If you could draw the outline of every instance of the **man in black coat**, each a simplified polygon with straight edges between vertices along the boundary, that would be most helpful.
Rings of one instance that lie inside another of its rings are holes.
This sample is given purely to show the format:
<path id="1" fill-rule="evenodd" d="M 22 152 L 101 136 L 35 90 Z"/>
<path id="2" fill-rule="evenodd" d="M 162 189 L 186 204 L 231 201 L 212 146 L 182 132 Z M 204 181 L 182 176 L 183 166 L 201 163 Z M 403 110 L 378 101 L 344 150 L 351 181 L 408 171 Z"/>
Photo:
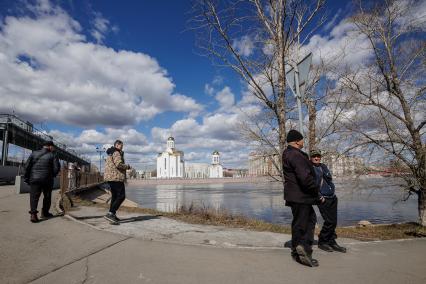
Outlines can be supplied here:
<path id="1" fill-rule="evenodd" d="M 307 154 L 300 150 L 304 147 L 303 137 L 301 133 L 295 130 L 290 130 L 287 136 L 288 147 L 283 153 L 282 157 L 284 178 L 284 198 L 287 206 L 291 207 L 293 217 L 292 224 L 292 256 L 297 262 L 311 267 L 318 266 L 318 261 L 312 258 L 312 247 L 314 239 L 314 233 L 316 221 L 316 215 L 312 205 L 325 201 L 319 194 L 319 188 L 315 179 L 315 172 Z"/>
<path id="2" fill-rule="evenodd" d="M 59 173 L 60 169 L 59 161 L 54 152 L 54 145 L 52 141 L 48 141 L 43 144 L 43 149 L 33 152 L 28 159 L 25 166 L 25 170 L 24 181 L 30 185 L 30 206 L 31 222 L 35 223 L 39 221 L 37 214 L 38 203 L 41 193 L 43 193 L 43 197 L 42 218 L 48 218 L 54 216 L 49 212 L 51 204 L 51 193 L 52 193 L 54 177 Z"/>

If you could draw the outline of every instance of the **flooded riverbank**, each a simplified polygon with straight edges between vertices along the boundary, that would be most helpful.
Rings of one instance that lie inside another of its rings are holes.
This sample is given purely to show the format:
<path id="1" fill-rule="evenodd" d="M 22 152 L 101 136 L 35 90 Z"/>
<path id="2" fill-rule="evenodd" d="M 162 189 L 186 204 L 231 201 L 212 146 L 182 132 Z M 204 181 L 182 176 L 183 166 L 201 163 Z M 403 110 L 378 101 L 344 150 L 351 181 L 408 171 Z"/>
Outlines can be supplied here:
<path id="1" fill-rule="evenodd" d="M 284 205 L 282 183 L 262 182 L 215 183 L 199 184 L 143 184 L 136 182 L 130 182 L 127 188 L 127 197 L 136 202 L 142 207 L 155 209 L 168 212 L 176 210 L 177 206 L 190 204 L 218 209 L 224 209 L 234 214 L 239 214 L 277 224 L 290 224 L 292 215 L 289 208 Z M 403 193 L 400 180 L 389 178 L 365 178 L 361 179 L 336 179 L 336 193 L 339 198 L 339 211 L 338 222 L 340 226 L 347 226 L 354 225 L 361 220 L 368 220 L 374 223 L 393 223 L 417 220 L 417 200 L 413 197 L 402 203 Z M 318 213 L 318 220 L 322 220 Z"/>

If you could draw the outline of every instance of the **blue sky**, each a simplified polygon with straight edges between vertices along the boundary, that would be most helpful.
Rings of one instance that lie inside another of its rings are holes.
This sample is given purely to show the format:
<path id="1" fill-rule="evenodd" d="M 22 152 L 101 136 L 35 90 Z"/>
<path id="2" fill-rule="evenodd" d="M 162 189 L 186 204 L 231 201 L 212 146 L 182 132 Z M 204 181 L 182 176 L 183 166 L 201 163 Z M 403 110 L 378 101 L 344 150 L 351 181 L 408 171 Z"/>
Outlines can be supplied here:
<path id="1" fill-rule="evenodd" d="M 0 112 L 14 113 L 41 126 L 54 137 L 68 144 L 96 161 L 95 146 L 109 144 L 119 137 L 129 145 L 126 149 L 136 168 L 155 165 L 155 154 L 164 149 L 167 136 L 172 134 L 176 139 L 176 146 L 185 151 L 186 160 L 194 162 L 209 162 L 211 151 L 220 150 L 224 167 L 246 167 L 249 149 L 238 133 L 238 121 L 242 119 L 240 109 L 251 110 L 255 105 L 245 97 L 246 85 L 230 70 L 213 66 L 209 58 L 198 56 L 194 33 L 187 29 L 190 17 L 191 1 L 117 1 L 51 0 L 23 1 L 1 0 L 0 5 L 0 78 L 0 94 L 5 103 L 0 106 Z M 329 52 L 347 40 L 347 29 L 344 20 L 350 13 L 350 1 L 327 1 L 328 20 L 307 45 L 312 50 L 318 49 L 318 44 Z M 361 52 L 356 59 L 369 56 Z"/>

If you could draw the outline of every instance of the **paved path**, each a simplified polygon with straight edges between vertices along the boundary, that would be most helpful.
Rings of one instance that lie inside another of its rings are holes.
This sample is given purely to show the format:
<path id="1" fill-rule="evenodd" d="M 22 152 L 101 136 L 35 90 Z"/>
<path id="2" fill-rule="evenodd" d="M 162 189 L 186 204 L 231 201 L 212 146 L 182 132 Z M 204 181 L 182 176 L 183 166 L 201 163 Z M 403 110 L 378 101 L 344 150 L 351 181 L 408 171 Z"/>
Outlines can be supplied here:
<path id="1" fill-rule="evenodd" d="M 346 254 L 330 253 L 315 250 L 314 254 L 321 264 L 319 268 L 308 268 L 293 262 L 289 255 L 289 250 L 284 248 L 256 249 L 220 247 L 200 245 L 186 245 L 164 241 L 150 241 L 135 235 L 124 235 L 98 229 L 60 217 L 33 224 L 29 222 L 28 207 L 28 195 L 15 195 L 10 187 L 4 186 L 0 188 L 0 283 L 234 283 L 404 283 L 426 283 L 425 267 L 426 239 L 364 243 L 355 242 L 348 245 L 350 251 Z"/>

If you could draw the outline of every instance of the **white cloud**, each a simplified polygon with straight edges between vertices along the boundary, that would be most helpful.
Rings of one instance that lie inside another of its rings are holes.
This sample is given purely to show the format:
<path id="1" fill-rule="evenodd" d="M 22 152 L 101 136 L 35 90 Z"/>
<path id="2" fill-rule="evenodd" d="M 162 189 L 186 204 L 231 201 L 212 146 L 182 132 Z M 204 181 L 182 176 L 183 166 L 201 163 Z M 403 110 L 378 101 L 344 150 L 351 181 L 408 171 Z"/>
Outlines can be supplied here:
<path id="1" fill-rule="evenodd" d="M 117 138 L 124 142 L 124 150 L 126 153 L 126 158 L 127 162 L 137 169 L 141 169 L 147 166 L 152 169 L 155 162 L 156 153 L 163 150 L 161 146 L 148 141 L 144 134 L 132 128 L 119 129 L 115 128 L 107 128 L 103 131 L 99 131 L 94 129 L 87 129 L 78 134 L 74 134 L 55 130 L 49 132 L 48 134 L 55 138 L 58 142 L 65 144 L 70 148 L 90 158 L 92 162 L 96 164 L 99 163 L 99 155 L 96 148 L 106 149 L 112 145 Z"/>
<path id="2" fill-rule="evenodd" d="M 233 106 L 235 102 L 235 98 L 234 95 L 231 90 L 228 86 L 227 86 L 217 93 L 215 97 L 218 102 L 219 102 L 220 106 L 220 110 L 224 111 L 228 110 Z"/>
<path id="3" fill-rule="evenodd" d="M 344 19 L 332 29 L 328 35 L 321 35 L 317 34 L 311 37 L 308 44 L 302 48 L 302 53 L 313 52 L 313 64 L 320 64 L 322 60 L 327 64 L 333 64 L 338 65 L 340 69 L 349 66 L 355 67 L 363 65 L 372 55 L 372 53 L 368 39 L 364 36 L 356 32 L 353 24 L 348 22 L 347 19 Z"/>
<path id="4" fill-rule="evenodd" d="M 8 16 L 0 24 L 0 94 L 2 101 L 0 112 L 9 112 L 13 109 L 19 115 L 36 123 L 42 121 L 58 122 L 88 127 L 95 125 L 116 126 L 132 125 L 141 121 L 151 119 L 156 115 L 165 111 L 187 112 L 196 115 L 204 108 L 194 100 L 184 95 L 174 93 L 175 86 L 168 74 L 155 59 L 145 54 L 122 50 L 118 51 L 103 45 L 91 43 L 86 40 L 79 23 L 74 20 L 63 10 L 47 1 L 38 1 L 34 6 L 27 6 L 35 13 L 33 17 L 18 17 Z M 97 25 L 100 30 L 104 28 L 101 23 Z"/>
<path id="5" fill-rule="evenodd" d="M 401 29 L 409 29 L 413 28 L 420 29 L 426 29 L 426 1 L 403 0 L 401 1 L 397 1 L 392 4 L 391 10 L 395 9 L 397 11 L 401 11 L 399 14 L 399 18 L 396 19 L 396 21 L 399 25 Z"/>
<path id="6" fill-rule="evenodd" d="M 210 95 L 208 96 L 212 96 L 213 95 L 215 91 L 214 86 L 213 88 L 210 84 L 206 83 L 208 84 L 205 84 L 204 90 L 205 94 Z"/>
<path id="7" fill-rule="evenodd" d="M 222 85 L 224 80 L 224 78 L 222 76 L 218 75 L 216 75 L 213 80 L 212 83 L 213 85 L 218 86 Z"/>
<path id="8" fill-rule="evenodd" d="M 342 11 L 342 9 L 339 9 L 335 14 L 331 20 L 327 22 L 324 26 L 324 30 L 327 31 L 332 28 L 335 24 Z"/>
<path id="9" fill-rule="evenodd" d="M 104 18 L 101 13 L 97 12 L 95 12 L 95 18 L 93 21 L 93 26 L 94 26 L 91 32 L 91 35 L 96 39 L 97 43 L 102 43 L 103 39 L 105 38 L 105 34 L 108 32 L 110 23 L 108 19 Z"/>
<path id="10" fill-rule="evenodd" d="M 254 50 L 254 43 L 252 38 L 246 35 L 240 38 L 233 41 L 232 46 L 239 54 L 246 57 L 252 55 Z"/>

